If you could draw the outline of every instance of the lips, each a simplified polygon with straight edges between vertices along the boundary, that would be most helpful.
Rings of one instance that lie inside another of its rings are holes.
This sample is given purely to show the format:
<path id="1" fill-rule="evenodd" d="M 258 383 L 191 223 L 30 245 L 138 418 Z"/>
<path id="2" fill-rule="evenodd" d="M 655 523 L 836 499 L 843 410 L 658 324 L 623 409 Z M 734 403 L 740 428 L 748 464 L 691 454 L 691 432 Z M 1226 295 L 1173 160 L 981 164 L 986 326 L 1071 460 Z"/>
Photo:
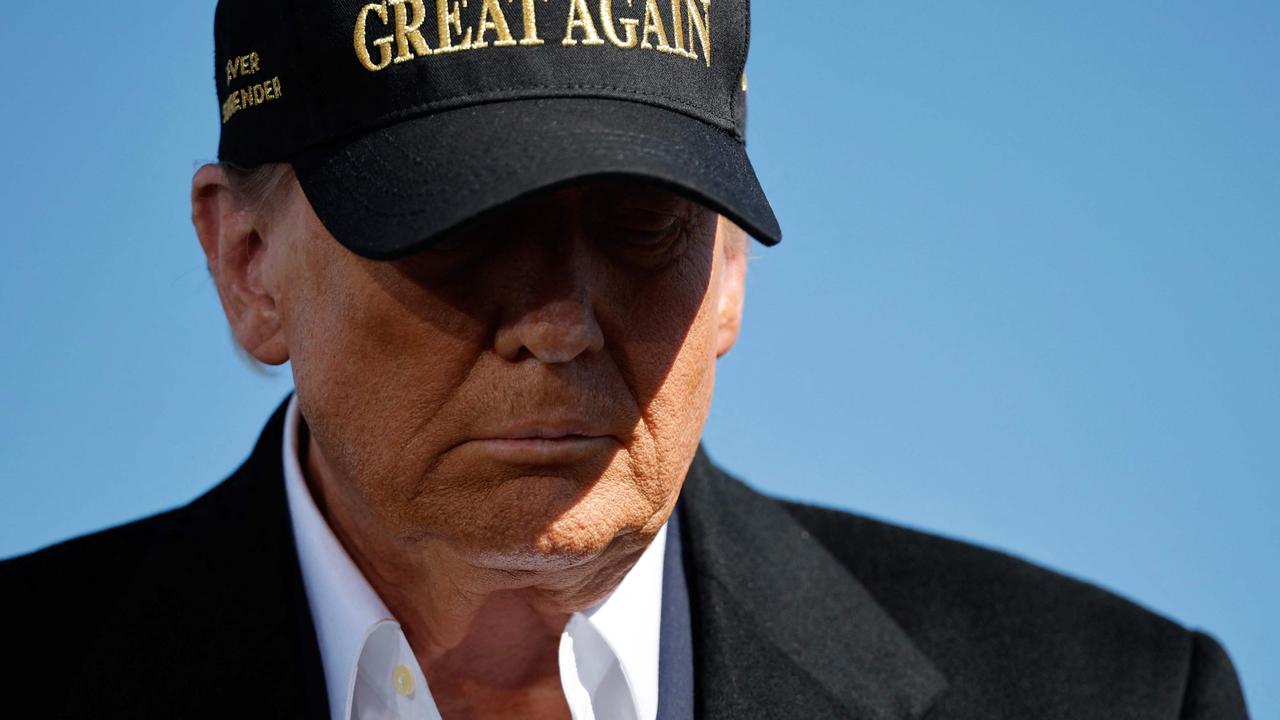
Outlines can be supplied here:
<path id="1" fill-rule="evenodd" d="M 611 434 L 580 422 L 535 422 L 516 424 L 481 434 L 468 440 L 462 447 L 500 461 L 516 464 L 572 463 L 599 459 L 602 453 L 610 452 L 618 447 L 618 440 Z"/>
<path id="2" fill-rule="evenodd" d="M 533 426 L 535 427 L 520 428 L 497 433 L 490 439 L 503 440 L 534 440 L 539 439 L 548 440 L 592 438 L 605 436 L 605 433 L 594 432 L 575 426 Z"/>
<path id="3" fill-rule="evenodd" d="M 568 435 L 551 438 L 491 438 L 471 440 L 462 446 L 470 452 L 478 453 L 496 461 L 517 465 L 565 465 L 597 461 L 615 450 L 619 446 L 611 436 L 586 436 Z"/>

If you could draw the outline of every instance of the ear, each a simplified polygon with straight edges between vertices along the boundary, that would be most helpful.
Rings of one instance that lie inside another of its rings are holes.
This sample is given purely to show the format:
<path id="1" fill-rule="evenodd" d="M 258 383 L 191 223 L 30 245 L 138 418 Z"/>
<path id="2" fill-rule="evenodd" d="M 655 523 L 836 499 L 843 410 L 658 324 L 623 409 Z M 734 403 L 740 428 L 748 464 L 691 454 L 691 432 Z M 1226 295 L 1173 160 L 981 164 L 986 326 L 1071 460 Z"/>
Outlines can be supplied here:
<path id="1" fill-rule="evenodd" d="M 717 358 L 722 357 L 733 347 L 739 335 L 743 316 L 749 240 L 746 233 L 726 218 L 720 216 L 717 229 L 718 243 L 724 264 L 720 284 L 717 338 Z"/>
<path id="2" fill-rule="evenodd" d="M 276 299 L 264 282 L 264 268 L 267 256 L 261 220 L 256 210 L 246 206 L 244 197 L 232 188 L 225 170 L 218 165 L 206 164 L 197 171 L 192 182 L 192 220 L 225 313 L 236 342 L 261 363 L 280 365 L 289 359 Z"/>

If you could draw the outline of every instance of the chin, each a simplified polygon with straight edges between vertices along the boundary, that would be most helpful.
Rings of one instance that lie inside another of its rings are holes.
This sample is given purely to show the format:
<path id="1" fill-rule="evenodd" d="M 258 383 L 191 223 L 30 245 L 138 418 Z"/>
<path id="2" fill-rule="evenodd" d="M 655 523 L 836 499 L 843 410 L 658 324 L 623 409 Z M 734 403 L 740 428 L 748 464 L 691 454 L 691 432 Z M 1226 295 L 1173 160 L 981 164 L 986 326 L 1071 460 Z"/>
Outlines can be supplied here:
<path id="1" fill-rule="evenodd" d="M 492 517 L 500 522 L 475 539 L 471 560 L 481 567 L 512 572 L 551 573 L 587 567 L 619 552 L 625 552 L 637 545 L 643 547 L 646 541 L 638 531 L 650 523 L 652 512 L 646 509 L 649 504 L 638 498 L 628 498 L 628 502 L 621 502 L 614 492 L 590 492 L 564 504 L 552 502 L 541 504 L 544 512 L 538 512 L 539 503 L 524 503 L 514 512 L 497 512 Z"/>
<path id="2" fill-rule="evenodd" d="M 588 565 L 601 556 L 602 552 L 588 553 L 559 549 L 548 550 L 529 545 L 529 546 L 505 549 L 493 549 L 480 551 L 474 561 L 478 566 L 490 569 L 516 573 L 556 573 L 575 569 Z"/>

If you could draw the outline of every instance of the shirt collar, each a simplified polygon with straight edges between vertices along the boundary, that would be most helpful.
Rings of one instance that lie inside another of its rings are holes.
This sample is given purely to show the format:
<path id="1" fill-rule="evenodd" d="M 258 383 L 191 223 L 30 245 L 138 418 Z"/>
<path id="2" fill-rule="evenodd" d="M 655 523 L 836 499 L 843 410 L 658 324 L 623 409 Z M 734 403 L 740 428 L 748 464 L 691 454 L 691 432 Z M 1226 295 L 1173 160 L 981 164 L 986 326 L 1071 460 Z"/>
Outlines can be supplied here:
<path id="1" fill-rule="evenodd" d="M 659 665 L 663 569 L 667 529 L 665 523 L 649 546 L 618 586 L 605 600 L 583 614 L 606 641 L 616 655 L 631 688 L 638 718 L 642 720 L 656 718 L 659 693 Z"/>
<path id="2" fill-rule="evenodd" d="M 321 514 L 305 482 L 298 445 L 301 418 L 296 395 L 289 400 L 284 427 L 283 464 L 287 498 L 301 570 L 317 636 L 332 716 L 335 720 L 349 720 L 354 690 L 366 642 L 381 625 L 392 624 L 399 633 L 399 625 L 345 550 Z M 637 719 L 650 720 L 656 717 L 659 689 L 659 656 L 663 565 L 666 536 L 665 525 L 613 593 L 596 606 L 571 618 L 561 642 L 561 678 L 573 707 L 572 687 L 582 687 L 593 697 L 615 661 L 628 687 Z M 575 719 L 586 715 L 581 708 L 575 708 Z M 577 671 L 573 681 L 566 674 Z"/>
<path id="3" fill-rule="evenodd" d="M 345 720 L 348 716 L 357 665 L 367 637 L 379 623 L 395 619 L 347 553 L 321 514 L 306 484 L 299 460 L 298 443 L 301 416 L 295 396 L 290 399 L 285 420 L 283 457 L 286 492 L 300 565 L 319 645 L 332 717 Z"/>

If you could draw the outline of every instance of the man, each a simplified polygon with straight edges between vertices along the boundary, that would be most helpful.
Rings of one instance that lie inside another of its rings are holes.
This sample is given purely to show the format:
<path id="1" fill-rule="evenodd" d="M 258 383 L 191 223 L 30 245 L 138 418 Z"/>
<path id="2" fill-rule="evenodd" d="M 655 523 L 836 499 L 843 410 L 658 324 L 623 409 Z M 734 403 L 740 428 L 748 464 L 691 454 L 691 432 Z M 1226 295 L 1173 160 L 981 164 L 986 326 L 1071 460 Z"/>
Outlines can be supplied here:
<path id="1" fill-rule="evenodd" d="M 719 359 L 734 346 L 743 313 L 747 234 L 773 245 L 781 234 L 744 151 L 746 0 L 520 0 L 275 3 L 223 0 L 215 20 L 223 163 L 200 168 L 192 184 L 193 221 L 236 341 L 259 362 L 291 365 L 297 391 L 270 420 L 249 460 L 227 481 L 186 507 L 2 564 L 8 706 L 73 717 L 554 718 L 1245 718 L 1231 663 L 1217 643 L 1101 591 L 998 554 L 846 514 L 764 498 L 722 473 L 698 447 Z"/>

